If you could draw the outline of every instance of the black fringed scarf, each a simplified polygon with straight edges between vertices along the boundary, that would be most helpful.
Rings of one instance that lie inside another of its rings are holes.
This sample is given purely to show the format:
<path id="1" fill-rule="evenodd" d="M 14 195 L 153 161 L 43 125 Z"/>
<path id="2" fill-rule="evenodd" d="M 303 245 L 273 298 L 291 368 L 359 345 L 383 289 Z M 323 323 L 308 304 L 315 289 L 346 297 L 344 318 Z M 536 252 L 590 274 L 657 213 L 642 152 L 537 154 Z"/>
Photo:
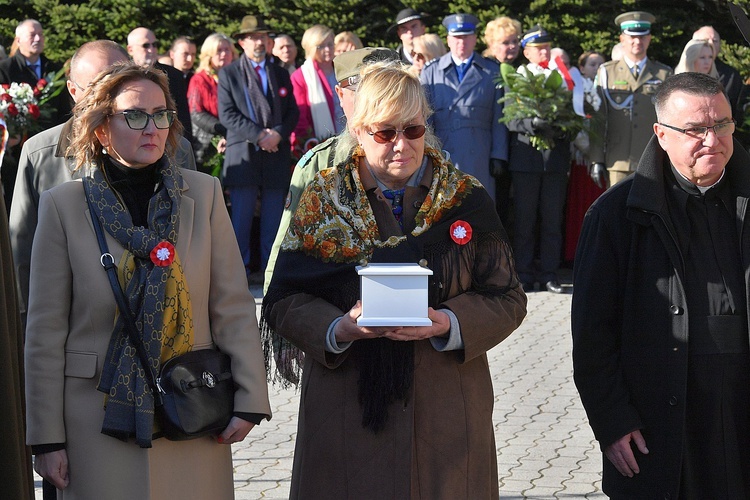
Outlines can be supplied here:
<path id="1" fill-rule="evenodd" d="M 355 268 L 363 259 L 372 262 L 415 263 L 424 258 L 434 273 L 430 281 L 429 306 L 436 307 L 453 291 L 498 295 L 505 293 L 516 284 L 512 283 L 495 286 L 487 284 L 487 276 L 470 264 L 477 261 L 475 253 L 479 244 L 491 240 L 500 244 L 488 246 L 499 254 L 485 256 L 498 262 L 510 258 L 506 236 L 489 196 L 476 179 L 457 170 L 436 151 L 426 149 L 432 170 L 432 183 L 415 218 L 416 227 L 409 235 L 393 236 L 382 242 L 372 208 L 359 176 L 358 166 L 363 153 L 358 147 L 347 164 L 321 172 L 303 194 L 281 247 L 272 280 L 264 299 L 261 323 L 268 369 L 273 343 L 279 349 L 286 349 L 275 335 L 269 320 L 275 303 L 296 293 L 308 293 L 324 299 L 344 311 L 348 311 L 360 297 L 360 280 Z M 408 396 L 412 384 L 414 368 L 414 342 L 398 342 L 383 338 L 353 342 L 349 353 L 359 369 L 359 401 L 363 409 L 362 425 L 377 433 L 387 423 L 389 405 Z M 462 245 L 451 237 L 452 224 L 462 220 L 472 228 L 472 237 Z M 468 289 L 458 281 L 463 270 L 472 273 Z M 299 373 L 290 373 L 288 367 L 280 375 L 287 380 L 299 380 Z M 287 359 L 295 359 L 293 352 Z"/>

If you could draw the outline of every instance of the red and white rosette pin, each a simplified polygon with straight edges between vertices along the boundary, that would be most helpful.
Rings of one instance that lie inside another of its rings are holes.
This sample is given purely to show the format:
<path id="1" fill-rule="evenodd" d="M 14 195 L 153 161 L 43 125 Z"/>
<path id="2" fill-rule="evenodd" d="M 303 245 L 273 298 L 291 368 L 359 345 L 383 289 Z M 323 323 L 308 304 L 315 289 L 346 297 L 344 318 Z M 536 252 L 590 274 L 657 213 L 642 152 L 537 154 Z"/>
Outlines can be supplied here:
<path id="1" fill-rule="evenodd" d="M 454 242 L 460 245 L 465 245 L 471 240 L 472 236 L 472 227 L 467 221 L 457 220 L 451 225 L 450 230 L 450 235 Z"/>
<path id="2" fill-rule="evenodd" d="M 151 261 L 157 266 L 162 267 L 167 267 L 173 262 L 175 255 L 175 247 L 168 241 L 162 241 L 154 247 L 150 254 Z"/>

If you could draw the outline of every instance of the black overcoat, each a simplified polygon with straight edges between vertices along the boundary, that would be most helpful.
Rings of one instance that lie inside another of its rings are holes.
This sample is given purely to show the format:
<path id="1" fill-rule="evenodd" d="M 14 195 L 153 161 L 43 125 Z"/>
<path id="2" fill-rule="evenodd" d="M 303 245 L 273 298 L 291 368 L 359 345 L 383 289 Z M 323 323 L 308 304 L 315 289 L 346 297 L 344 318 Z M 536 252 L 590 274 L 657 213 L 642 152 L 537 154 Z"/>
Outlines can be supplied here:
<path id="1" fill-rule="evenodd" d="M 688 362 L 688 311 L 685 297 L 683 259 L 668 210 L 663 171 L 670 168 L 668 158 L 654 136 L 644 151 L 637 172 L 602 195 L 586 214 L 575 260 L 572 316 L 574 377 L 595 436 L 603 449 L 631 431 L 641 429 L 649 451 L 648 456 L 635 452 L 640 471 L 633 479 L 622 476 L 607 458 L 603 457 L 603 491 L 613 498 L 678 498 L 685 418 L 685 406 Z M 750 156 L 735 139 L 733 154 L 725 169 L 736 202 L 737 224 L 746 294 L 750 298 L 750 219 L 747 215 L 750 195 Z"/>

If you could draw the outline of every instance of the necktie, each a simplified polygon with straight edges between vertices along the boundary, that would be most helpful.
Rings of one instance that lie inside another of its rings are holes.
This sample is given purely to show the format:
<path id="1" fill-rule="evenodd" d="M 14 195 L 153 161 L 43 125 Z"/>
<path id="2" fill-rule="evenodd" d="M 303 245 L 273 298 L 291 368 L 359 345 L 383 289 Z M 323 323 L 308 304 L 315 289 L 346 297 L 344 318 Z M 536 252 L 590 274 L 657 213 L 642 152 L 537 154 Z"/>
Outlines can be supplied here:
<path id="1" fill-rule="evenodd" d="M 268 99 L 266 84 L 265 86 L 264 83 L 261 72 L 263 68 L 259 65 L 254 67 L 261 91 Z"/>
<path id="2" fill-rule="evenodd" d="M 29 66 L 32 70 L 38 79 L 41 79 L 40 63 L 36 62 L 38 63 L 30 64 Z"/>
<path id="3" fill-rule="evenodd" d="M 634 79 L 637 80 L 639 77 L 640 71 L 640 67 L 637 63 L 633 68 L 633 71 L 632 71 Z"/>
<path id="4" fill-rule="evenodd" d="M 468 64 L 464 62 L 456 66 L 457 70 L 457 71 L 459 83 L 463 80 Z"/>
<path id="5" fill-rule="evenodd" d="M 403 199 L 405 188 L 402 188 L 398 190 L 391 190 L 389 189 L 383 190 L 383 194 L 387 199 L 391 200 L 392 210 L 395 218 L 402 230 L 403 230 Z"/>

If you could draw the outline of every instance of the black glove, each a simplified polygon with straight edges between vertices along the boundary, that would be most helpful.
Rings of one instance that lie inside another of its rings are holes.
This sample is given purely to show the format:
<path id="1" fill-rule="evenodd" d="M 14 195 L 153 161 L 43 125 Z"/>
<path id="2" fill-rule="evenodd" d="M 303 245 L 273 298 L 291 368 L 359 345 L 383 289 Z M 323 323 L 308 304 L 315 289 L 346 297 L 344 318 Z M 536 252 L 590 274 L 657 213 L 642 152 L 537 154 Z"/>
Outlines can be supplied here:
<path id="1" fill-rule="evenodd" d="M 491 158 L 489 168 L 492 176 L 498 178 L 502 177 L 507 174 L 508 170 L 508 163 L 506 160 Z"/>
<path id="2" fill-rule="evenodd" d="M 533 129 L 533 135 L 546 135 L 551 136 L 554 134 L 553 127 L 549 122 L 543 119 L 535 116 L 532 120 L 531 125 Z"/>
<path id="3" fill-rule="evenodd" d="M 599 188 L 605 188 L 607 183 L 607 171 L 605 165 L 602 163 L 595 162 L 590 165 L 589 170 L 589 174 L 591 178 L 594 182 Z"/>

